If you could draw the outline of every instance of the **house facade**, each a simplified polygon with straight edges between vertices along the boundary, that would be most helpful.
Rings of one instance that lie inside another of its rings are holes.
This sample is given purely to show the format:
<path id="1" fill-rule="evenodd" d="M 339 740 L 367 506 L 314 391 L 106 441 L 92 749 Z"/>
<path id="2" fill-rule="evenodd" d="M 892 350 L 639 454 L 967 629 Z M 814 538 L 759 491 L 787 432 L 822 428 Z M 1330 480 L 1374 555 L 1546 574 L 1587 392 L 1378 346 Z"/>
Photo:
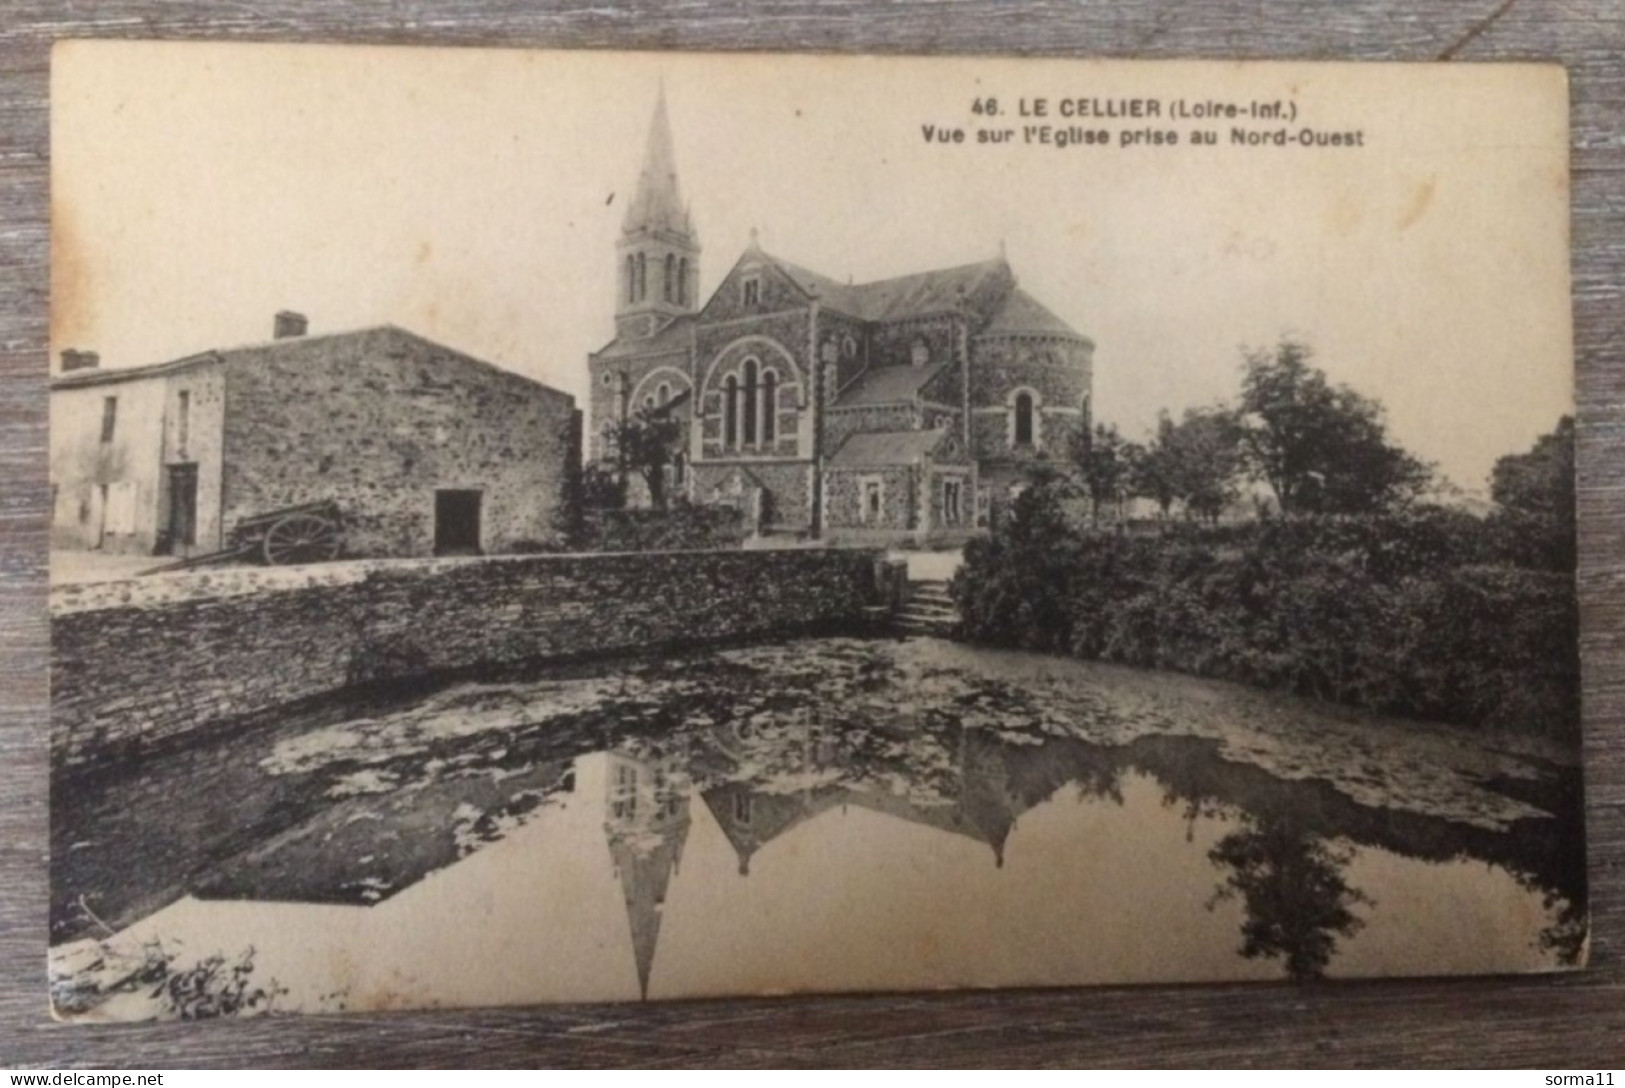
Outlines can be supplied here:
<path id="1" fill-rule="evenodd" d="M 619 242 L 615 339 L 590 357 L 589 456 L 613 464 L 616 427 L 641 412 L 667 413 L 681 423 L 681 438 L 672 454 L 668 490 L 695 502 L 740 505 L 762 526 L 786 532 L 864 539 L 953 538 L 987 524 L 991 508 L 1009 496 L 1033 461 L 1064 459 L 1071 434 L 1088 426 L 1094 344 L 1022 289 L 1003 254 L 991 260 L 864 284 L 840 283 L 765 251 L 754 238 L 707 298 L 699 296 L 699 239 L 679 189 L 664 97 L 656 109 L 635 197 L 627 209 Z"/>
<path id="2" fill-rule="evenodd" d="M 579 457 L 580 425 L 573 397 L 394 326 L 310 337 L 299 315 L 281 314 L 273 341 L 211 352 L 150 366 L 102 371 L 87 352 L 64 353 L 63 370 L 51 383 L 52 547 L 181 557 L 221 550 L 241 520 L 305 503 L 334 501 L 345 522 L 345 553 L 360 556 L 419 556 L 500 551 L 554 535 L 553 517 Z"/>

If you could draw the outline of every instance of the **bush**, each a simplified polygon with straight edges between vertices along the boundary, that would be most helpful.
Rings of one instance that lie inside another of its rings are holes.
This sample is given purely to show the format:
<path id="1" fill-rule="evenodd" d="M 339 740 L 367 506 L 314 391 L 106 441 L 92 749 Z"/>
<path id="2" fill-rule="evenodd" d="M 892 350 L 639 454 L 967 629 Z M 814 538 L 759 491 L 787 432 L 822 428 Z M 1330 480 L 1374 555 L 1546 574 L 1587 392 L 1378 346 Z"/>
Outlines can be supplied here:
<path id="1" fill-rule="evenodd" d="M 1152 537 L 1079 531 L 1059 523 L 1049 498 L 1037 493 L 994 537 L 972 542 L 952 586 L 965 636 L 978 641 L 1231 680 L 1364 708 L 1470 726 L 1574 737 L 1578 728 L 1578 612 L 1572 572 L 1558 569 L 1560 535 L 1509 520 L 1434 509 L 1400 517 L 1292 519 L 1213 528 L 1182 526 Z"/>
<path id="2" fill-rule="evenodd" d="M 580 531 L 572 542 L 573 551 L 656 551 L 701 550 L 740 547 L 749 534 L 742 513 L 729 507 L 679 504 L 663 511 L 649 509 L 593 510 L 584 513 Z"/>

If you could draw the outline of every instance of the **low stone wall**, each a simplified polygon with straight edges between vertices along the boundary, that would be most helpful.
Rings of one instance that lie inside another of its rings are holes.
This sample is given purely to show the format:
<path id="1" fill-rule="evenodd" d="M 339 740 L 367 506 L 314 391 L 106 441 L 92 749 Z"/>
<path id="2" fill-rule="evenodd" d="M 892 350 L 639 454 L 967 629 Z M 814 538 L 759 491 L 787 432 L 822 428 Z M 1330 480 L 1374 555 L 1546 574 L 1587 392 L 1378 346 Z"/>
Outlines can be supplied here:
<path id="1" fill-rule="evenodd" d="M 895 605 L 905 574 L 875 550 L 794 549 L 530 556 L 463 560 L 374 561 L 275 571 L 249 569 L 168 575 L 133 581 L 62 587 L 52 591 L 53 768 L 73 772 L 161 748 L 204 728 L 222 726 L 347 687 L 559 660 L 853 625 Z"/>

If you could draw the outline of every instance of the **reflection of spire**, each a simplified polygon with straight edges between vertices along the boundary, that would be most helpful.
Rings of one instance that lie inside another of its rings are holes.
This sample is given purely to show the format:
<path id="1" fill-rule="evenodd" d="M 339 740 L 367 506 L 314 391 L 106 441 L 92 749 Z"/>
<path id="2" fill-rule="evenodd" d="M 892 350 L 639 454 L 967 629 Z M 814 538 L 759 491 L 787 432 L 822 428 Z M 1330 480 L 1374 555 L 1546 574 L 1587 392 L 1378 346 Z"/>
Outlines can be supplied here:
<path id="1" fill-rule="evenodd" d="M 687 235 L 692 231 L 686 206 L 681 198 L 677 178 L 673 140 L 667 111 L 664 87 L 662 82 L 647 141 L 636 193 L 628 206 L 622 230 L 628 235 L 640 231 L 669 231 Z"/>
<path id="2" fill-rule="evenodd" d="M 671 774 L 677 763 L 676 759 L 642 760 L 611 752 L 609 757 L 605 830 L 612 859 L 626 905 L 641 996 L 646 999 L 659 933 L 662 913 L 672 876 L 677 872 L 690 824 L 688 797 Z"/>

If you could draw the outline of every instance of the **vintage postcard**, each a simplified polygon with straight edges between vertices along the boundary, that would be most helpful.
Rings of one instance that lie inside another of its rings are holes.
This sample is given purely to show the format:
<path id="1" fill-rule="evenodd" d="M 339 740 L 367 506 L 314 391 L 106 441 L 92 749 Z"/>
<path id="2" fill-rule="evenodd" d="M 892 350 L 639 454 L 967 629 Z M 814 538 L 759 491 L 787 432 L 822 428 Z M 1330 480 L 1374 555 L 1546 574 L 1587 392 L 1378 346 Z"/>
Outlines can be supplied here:
<path id="1" fill-rule="evenodd" d="M 1581 799 L 1565 74 L 1540 64 L 1411 66 L 588 53 L 69 41 L 53 55 L 50 440 L 52 685 L 50 997 L 57 1016 L 99 1020 L 816 992 L 1534 972 L 1583 966 L 1588 932 Z"/>

